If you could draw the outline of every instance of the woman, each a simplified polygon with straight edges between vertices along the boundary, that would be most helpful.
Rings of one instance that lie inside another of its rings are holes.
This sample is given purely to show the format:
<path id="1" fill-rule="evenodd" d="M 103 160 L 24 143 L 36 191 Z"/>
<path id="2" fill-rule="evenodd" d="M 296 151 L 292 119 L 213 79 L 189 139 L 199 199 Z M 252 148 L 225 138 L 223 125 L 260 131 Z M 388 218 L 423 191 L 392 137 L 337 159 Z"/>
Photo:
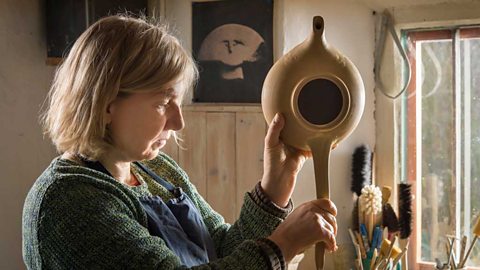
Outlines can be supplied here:
<path id="1" fill-rule="evenodd" d="M 221 216 L 211 209 L 175 162 L 160 151 L 170 137 L 184 126 L 181 110 L 181 101 L 186 90 L 195 82 L 197 71 L 193 61 L 175 38 L 166 32 L 166 28 L 139 19 L 122 16 L 112 16 L 100 20 L 87 29 L 76 42 L 55 76 L 43 122 L 46 132 L 62 155 L 56 158 L 37 180 L 27 196 L 23 216 L 23 243 L 24 261 L 29 269 L 184 269 L 196 266 L 200 269 L 285 269 L 285 265 L 297 254 L 316 242 L 324 241 L 330 251 L 336 249 L 336 208 L 329 200 L 315 200 L 300 206 L 293 212 L 290 197 L 294 189 L 296 176 L 308 154 L 286 149 L 278 138 L 285 121 L 279 114 L 270 126 L 266 137 L 264 175 L 260 183 L 246 195 L 239 219 L 232 225 L 226 224 Z"/>

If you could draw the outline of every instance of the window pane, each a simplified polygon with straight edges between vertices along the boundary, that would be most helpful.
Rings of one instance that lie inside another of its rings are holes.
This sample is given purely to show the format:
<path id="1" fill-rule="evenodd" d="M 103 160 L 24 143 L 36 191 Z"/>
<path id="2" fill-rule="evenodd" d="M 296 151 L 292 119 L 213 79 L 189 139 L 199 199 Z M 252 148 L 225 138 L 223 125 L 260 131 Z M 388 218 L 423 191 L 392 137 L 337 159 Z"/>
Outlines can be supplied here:
<path id="1" fill-rule="evenodd" d="M 417 102 L 421 107 L 421 115 L 418 120 L 417 128 L 422 128 L 418 133 L 422 137 L 417 138 L 417 150 L 421 152 L 416 156 L 422 160 L 417 169 L 417 175 L 420 176 L 422 188 L 421 224 L 422 232 L 421 259 L 425 261 L 434 261 L 436 257 L 445 260 L 445 234 L 453 234 L 455 227 L 455 170 L 455 126 L 454 93 L 452 80 L 453 74 L 452 41 L 426 41 L 417 43 L 417 64 L 417 82 L 417 98 L 421 97 Z"/>
<path id="2" fill-rule="evenodd" d="M 470 242 L 472 238 L 472 229 L 476 221 L 480 214 L 480 122 L 480 60 L 480 38 L 472 39 L 461 40 L 462 76 L 462 89 L 464 93 L 464 140 L 465 157 L 464 166 L 465 172 L 463 184 L 464 200 L 462 210 L 462 217 L 464 225 L 461 233 L 469 236 Z M 480 265 L 480 250 L 477 246 L 473 251 L 469 258 L 470 258 L 468 265 L 476 266 Z"/>

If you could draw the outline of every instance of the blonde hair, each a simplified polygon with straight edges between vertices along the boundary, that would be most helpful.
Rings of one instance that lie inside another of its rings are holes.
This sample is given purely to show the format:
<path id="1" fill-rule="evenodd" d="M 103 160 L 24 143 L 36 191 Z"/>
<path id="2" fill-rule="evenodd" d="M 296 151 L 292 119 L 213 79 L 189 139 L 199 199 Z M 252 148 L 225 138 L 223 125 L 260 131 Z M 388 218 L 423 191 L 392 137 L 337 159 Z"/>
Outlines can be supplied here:
<path id="1" fill-rule="evenodd" d="M 62 65 L 57 70 L 47 101 L 47 107 L 42 116 L 42 122 L 44 129 L 60 153 L 68 152 L 86 157 L 95 160 L 111 146 L 105 116 L 108 105 L 118 96 L 140 91 L 158 91 L 166 84 L 175 80 L 181 79 L 186 89 L 191 87 L 195 82 L 198 76 L 197 68 L 192 58 L 183 48 L 175 37 L 169 33 L 165 25 L 148 21 L 144 18 L 135 18 L 125 15 L 115 15 L 101 19 L 89 27 L 76 41 Z"/>

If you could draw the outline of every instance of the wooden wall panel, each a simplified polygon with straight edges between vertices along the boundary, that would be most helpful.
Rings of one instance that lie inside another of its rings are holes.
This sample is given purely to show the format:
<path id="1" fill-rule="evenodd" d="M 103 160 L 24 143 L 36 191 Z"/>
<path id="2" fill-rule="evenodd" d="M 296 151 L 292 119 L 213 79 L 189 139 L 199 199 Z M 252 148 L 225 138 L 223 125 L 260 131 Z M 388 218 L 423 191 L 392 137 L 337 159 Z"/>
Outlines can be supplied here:
<path id="1" fill-rule="evenodd" d="M 182 142 L 176 150 L 180 166 L 185 170 L 200 193 L 216 211 L 223 215 L 227 222 L 234 222 L 238 216 L 245 192 L 250 191 L 261 178 L 263 171 L 263 148 L 266 126 L 260 106 L 244 106 L 224 104 L 195 104 L 184 107 L 185 128 L 181 133 Z M 168 152 L 176 152 L 168 148 Z"/>
<path id="2" fill-rule="evenodd" d="M 262 177 L 263 173 L 263 156 L 264 140 L 266 127 L 266 123 L 262 113 L 256 113 L 238 112 L 236 115 L 236 171 L 236 197 L 237 199 L 235 212 L 237 217 L 240 212 L 245 192 L 250 191 Z"/>
<path id="3" fill-rule="evenodd" d="M 185 127 L 181 134 L 181 137 L 183 141 L 179 150 L 179 161 L 180 165 L 188 174 L 191 182 L 194 184 L 201 195 L 206 198 L 207 194 L 206 167 L 207 146 L 206 112 L 196 112 L 188 111 L 184 113 Z"/>
<path id="4" fill-rule="evenodd" d="M 233 223 L 236 219 L 235 210 L 236 206 L 235 152 L 235 113 L 207 113 L 207 151 L 206 155 L 207 165 L 207 199 L 211 206 L 225 218 L 226 222 Z"/>

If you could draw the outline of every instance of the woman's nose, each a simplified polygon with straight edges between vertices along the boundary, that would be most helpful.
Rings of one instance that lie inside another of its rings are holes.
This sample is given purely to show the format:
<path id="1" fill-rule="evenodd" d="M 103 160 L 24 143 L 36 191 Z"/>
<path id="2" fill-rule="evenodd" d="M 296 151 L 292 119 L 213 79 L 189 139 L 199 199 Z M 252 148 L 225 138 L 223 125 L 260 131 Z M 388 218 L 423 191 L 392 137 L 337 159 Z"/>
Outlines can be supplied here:
<path id="1" fill-rule="evenodd" d="M 181 107 L 177 105 L 175 105 L 173 109 L 172 107 L 172 111 L 170 116 L 168 120 L 168 128 L 175 131 L 178 131 L 184 128 L 184 126 L 185 126 L 183 117 Z"/>

